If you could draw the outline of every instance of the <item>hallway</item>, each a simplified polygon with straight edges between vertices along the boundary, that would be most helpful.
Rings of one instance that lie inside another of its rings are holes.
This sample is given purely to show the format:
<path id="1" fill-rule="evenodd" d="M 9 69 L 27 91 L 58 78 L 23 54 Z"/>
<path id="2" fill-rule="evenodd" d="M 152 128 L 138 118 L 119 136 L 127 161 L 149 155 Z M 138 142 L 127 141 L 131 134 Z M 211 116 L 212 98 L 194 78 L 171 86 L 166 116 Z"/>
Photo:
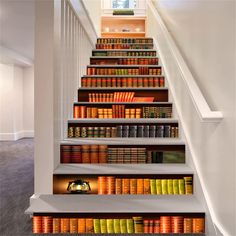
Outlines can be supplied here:
<path id="1" fill-rule="evenodd" d="M 0 220 L 0 231 L 2 236 L 11 236 L 16 235 L 21 236 L 31 235 L 31 221 L 28 215 L 23 214 L 25 210 L 29 204 L 29 199 L 33 192 L 33 175 L 34 165 L 33 161 L 34 143 L 34 139 L 22 139 L 17 141 L 10 141 L 0 142 L 0 180 L 1 184 L 0 189 L 0 213 L 1 211 Z"/>

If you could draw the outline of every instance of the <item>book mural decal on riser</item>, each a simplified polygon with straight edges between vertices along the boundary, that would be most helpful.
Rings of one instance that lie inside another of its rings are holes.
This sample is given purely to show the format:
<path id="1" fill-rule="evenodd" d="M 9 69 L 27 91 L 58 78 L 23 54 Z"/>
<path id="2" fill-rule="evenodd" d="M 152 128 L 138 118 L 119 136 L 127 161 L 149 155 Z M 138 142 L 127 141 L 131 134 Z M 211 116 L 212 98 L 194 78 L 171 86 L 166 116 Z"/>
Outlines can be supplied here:
<path id="1" fill-rule="evenodd" d="M 76 194 L 79 202 L 80 194 L 97 195 L 98 202 L 105 195 L 119 195 L 124 198 L 128 195 L 135 196 L 140 195 L 144 198 L 148 195 L 156 196 L 156 204 L 158 204 L 158 195 L 189 196 L 194 194 L 194 174 L 178 173 L 168 173 L 168 165 L 182 165 L 186 164 L 185 155 L 185 145 L 168 144 L 168 140 L 179 140 L 179 128 L 178 121 L 174 120 L 172 103 L 170 103 L 162 68 L 159 64 L 160 60 L 157 56 L 157 52 L 153 49 L 153 38 L 99 38 L 90 58 L 90 63 L 87 67 L 87 74 L 81 78 L 81 86 L 78 90 L 78 100 L 74 102 L 73 111 L 73 116 L 68 122 L 67 142 L 61 144 L 60 151 L 60 166 L 70 165 L 85 168 L 89 166 L 112 168 L 126 168 L 126 166 L 146 166 L 146 174 L 136 174 L 127 172 L 126 174 L 110 173 L 100 173 L 72 174 L 53 174 L 53 194 Z M 47 212 L 34 214 L 32 221 L 34 233 L 109 234 L 190 234 L 205 234 L 205 213 L 161 212 L 124 213 L 120 212 L 100 213 L 95 210 L 94 214 L 74 213 L 51 214 Z M 165 166 L 166 170 L 164 174 L 157 173 L 153 175 L 148 172 L 149 165 L 153 166 Z M 158 140 L 167 140 L 165 145 L 158 144 Z M 137 145 L 136 140 L 145 140 Z M 93 140 L 97 140 L 98 144 L 92 144 Z M 153 139 L 153 143 L 144 143 Z"/>

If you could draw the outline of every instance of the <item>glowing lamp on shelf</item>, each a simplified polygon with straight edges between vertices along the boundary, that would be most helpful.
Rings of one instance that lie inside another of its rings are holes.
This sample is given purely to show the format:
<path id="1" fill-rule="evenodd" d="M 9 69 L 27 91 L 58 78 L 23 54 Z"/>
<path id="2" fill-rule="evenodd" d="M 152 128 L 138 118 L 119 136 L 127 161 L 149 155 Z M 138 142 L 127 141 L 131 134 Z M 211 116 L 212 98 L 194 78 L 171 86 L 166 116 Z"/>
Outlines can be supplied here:
<path id="1" fill-rule="evenodd" d="M 107 32 L 111 31 L 110 30 L 109 27 L 105 27 L 104 31 Z"/>
<path id="2" fill-rule="evenodd" d="M 140 32 L 141 31 L 140 28 L 135 28 L 136 33 L 137 32 Z"/>
<path id="3" fill-rule="evenodd" d="M 92 190 L 91 189 L 89 184 L 90 183 L 83 180 L 75 180 L 68 183 L 67 191 L 71 193 L 82 194 L 87 193 Z"/>

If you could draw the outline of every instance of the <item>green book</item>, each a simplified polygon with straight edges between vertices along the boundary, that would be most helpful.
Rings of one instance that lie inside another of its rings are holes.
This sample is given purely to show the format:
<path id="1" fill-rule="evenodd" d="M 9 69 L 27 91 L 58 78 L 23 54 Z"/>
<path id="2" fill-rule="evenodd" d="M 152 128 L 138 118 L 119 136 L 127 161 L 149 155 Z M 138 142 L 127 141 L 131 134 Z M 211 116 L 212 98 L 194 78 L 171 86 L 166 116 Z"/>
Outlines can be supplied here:
<path id="1" fill-rule="evenodd" d="M 154 151 L 152 153 L 152 163 L 157 163 L 157 153 L 158 152 Z"/>
<path id="2" fill-rule="evenodd" d="M 168 194 L 167 180 L 168 179 L 161 179 L 162 195 L 163 194 Z"/>
<path id="3" fill-rule="evenodd" d="M 95 219 L 93 220 L 94 224 L 94 233 L 99 234 L 97 233 L 101 233 L 100 220 L 101 219 Z"/>
<path id="4" fill-rule="evenodd" d="M 121 234 L 127 233 L 127 226 L 126 219 L 120 219 L 120 228 Z"/>
<path id="5" fill-rule="evenodd" d="M 173 179 L 173 193 L 175 194 L 179 194 L 179 180 L 177 179 Z"/>
<path id="6" fill-rule="evenodd" d="M 185 194 L 185 186 L 184 179 L 180 179 L 178 180 L 179 184 L 179 194 Z"/>
<path id="7" fill-rule="evenodd" d="M 100 223 L 101 233 L 103 234 L 107 233 L 107 223 L 106 219 L 100 219 Z"/>
<path id="8" fill-rule="evenodd" d="M 110 234 L 114 234 L 114 224 L 113 219 L 107 219 L 107 233 Z"/>
<path id="9" fill-rule="evenodd" d="M 176 151 L 164 151 L 163 154 L 163 163 L 185 163 L 185 154 L 184 152 Z"/>
<path id="10" fill-rule="evenodd" d="M 157 194 L 156 184 L 156 180 L 154 179 L 150 179 L 150 184 L 151 194 Z"/>
<path id="11" fill-rule="evenodd" d="M 120 223 L 120 219 L 114 219 L 114 230 L 115 234 L 120 234 L 121 232 Z"/>
<path id="12" fill-rule="evenodd" d="M 168 189 L 168 194 L 173 194 L 173 180 L 172 179 L 168 179 L 167 181 Z"/>
<path id="13" fill-rule="evenodd" d="M 134 224 L 133 219 L 127 219 L 127 233 L 130 234 L 134 233 Z"/>
<path id="14" fill-rule="evenodd" d="M 156 190 L 157 194 L 162 194 L 162 190 L 161 179 L 156 179 Z"/>

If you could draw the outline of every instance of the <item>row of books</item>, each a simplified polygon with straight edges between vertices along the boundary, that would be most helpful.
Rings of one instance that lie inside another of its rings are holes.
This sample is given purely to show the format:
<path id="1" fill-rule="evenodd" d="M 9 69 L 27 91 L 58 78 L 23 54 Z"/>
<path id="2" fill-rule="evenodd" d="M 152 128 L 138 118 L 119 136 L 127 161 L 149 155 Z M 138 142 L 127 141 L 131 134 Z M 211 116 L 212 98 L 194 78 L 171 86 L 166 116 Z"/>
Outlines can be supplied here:
<path id="1" fill-rule="evenodd" d="M 37 234 L 44 233 L 54 233 L 89 234 L 172 234 L 197 234 L 205 232 L 205 219 L 202 217 L 194 217 L 174 215 L 170 216 L 163 215 L 163 216 L 153 218 L 149 218 L 137 216 L 130 218 L 112 218 L 108 219 L 100 218 L 63 218 L 48 216 L 33 216 L 33 233 Z"/>
<path id="2" fill-rule="evenodd" d="M 106 68 L 102 68 L 88 67 L 87 70 L 87 75 L 161 75 L 161 68 L 157 68 L 141 67 L 133 69 L 128 69 Z"/>
<path id="3" fill-rule="evenodd" d="M 133 118 L 171 118 L 172 116 L 172 107 L 168 106 L 164 107 L 159 106 L 157 107 L 146 107 L 146 106 L 142 108 L 128 108 L 127 109 L 125 105 L 112 105 L 112 108 L 101 108 L 95 107 L 79 106 L 75 105 L 74 108 L 73 116 L 75 119 L 82 118 L 97 118 L 101 119 L 106 118 L 106 119 L 115 118 L 128 118 L 126 119 Z"/>
<path id="4" fill-rule="evenodd" d="M 98 39 L 97 40 L 97 44 L 151 44 L 153 43 L 153 39 L 149 38 L 100 38 Z"/>
<path id="5" fill-rule="evenodd" d="M 96 44 L 96 49 L 153 49 L 153 45 L 151 44 L 123 44 L 125 43 L 121 44 L 116 43 L 114 44 Z"/>
<path id="6" fill-rule="evenodd" d="M 83 77 L 81 83 L 83 88 L 84 87 L 132 87 L 163 87 L 165 86 L 165 82 L 164 77 L 143 77 L 145 78 L 139 77 L 141 78 L 136 77 L 132 77 L 128 78 L 124 77 L 101 77 L 103 78 L 94 77 L 88 78 L 90 77 Z"/>
<path id="7" fill-rule="evenodd" d="M 163 107 L 157 106 L 153 107 L 155 106 L 148 107 L 150 106 L 146 107 L 147 106 L 143 107 L 142 116 L 144 118 L 171 118 L 172 116 L 172 107 L 170 106 Z"/>
<path id="8" fill-rule="evenodd" d="M 121 164 L 125 164 L 134 163 L 138 164 L 165 163 L 185 163 L 185 158 L 183 152 L 171 151 L 164 151 L 146 150 L 146 148 L 111 148 L 106 145 L 61 145 L 61 163 L 92 163 L 90 164 L 98 163 Z"/>
<path id="9" fill-rule="evenodd" d="M 156 55 L 156 51 L 121 51 L 117 50 L 119 51 L 93 51 L 92 56 L 120 56 L 118 57 L 123 56 L 131 56 L 136 57 L 134 56 L 143 57 L 141 56 L 150 57 L 155 57 Z"/>
<path id="10" fill-rule="evenodd" d="M 142 137 L 149 138 L 178 138 L 179 135 L 178 126 L 166 125 L 121 125 L 114 127 L 80 127 L 70 126 L 69 124 L 68 131 L 68 138 L 144 138 Z"/>
<path id="11" fill-rule="evenodd" d="M 158 58 L 120 58 L 116 59 L 112 58 L 113 59 L 106 58 L 108 59 L 91 59 L 91 65 L 158 65 Z"/>
<path id="12" fill-rule="evenodd" d="M 137 99 L 135 99 L 135 92 L 115 92 L 113 93 L 89 93 L 89 102 L 137 102 Z"/>
<path id="13" fill-rule="evenodd" d="M 119 178 L 112 176 L 98 176 L 98 194 L 144 194 L 163 195 L 170 194 L 168 195 L 176 194 L 174 195 L 182 194 L 180 195 L 187 194 L 185 195 L 193 194 L 193 181 L 191 176 L 175 179 L 169 179 L 165 178 L 159 179 L 154 179 L 144 178 L 146 179 L 138 178 Z"/>

